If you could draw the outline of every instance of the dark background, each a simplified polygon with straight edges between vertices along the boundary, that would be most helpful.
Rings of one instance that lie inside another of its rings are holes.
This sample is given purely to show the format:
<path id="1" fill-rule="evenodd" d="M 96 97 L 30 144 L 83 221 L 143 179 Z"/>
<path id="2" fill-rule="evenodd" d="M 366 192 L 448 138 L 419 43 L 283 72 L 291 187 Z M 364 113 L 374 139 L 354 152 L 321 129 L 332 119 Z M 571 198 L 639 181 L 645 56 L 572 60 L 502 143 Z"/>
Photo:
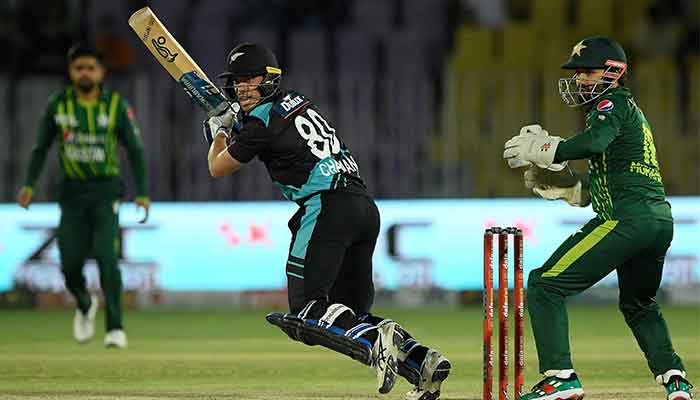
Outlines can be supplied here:
<path id="1" fill-rule="evenodd" d="M 160 201 L 261 200 L 281 198 L 258 161 L 233 177 L 214 179 L 207 176 L 206 147 L 199 128 L 203 117 L 145 48 L 126 23 L 130 13 L 148 4 L 210 77 L 221 71 L 227 52 L 240 41 L 257 41 L 275 50 L 284 72 L 284 84 L 304 92 L 318 103 L 341 138 L 349 144 L 372 191 L 380 198 L 487 197 L 527 196 L 519 171 L 509 171 L 500 157 L 503 142 L 526 124 L 539 122 L 552 133 L 568 137 L 581 128 L 582 113 L 564 106 L 557 92 L 557 79 L 566 75 L 558 66 L 568 58 L 572 46 L 584 37 L 599 34 L 612 36 L 626 47 L 630 65 L 629 83 L 652 125 L 667 192 L 672 195 L 699 194 L 700 59 L 698 53 L 699 2 L 679 0 L 462 0 L 228 1 L 162 0 L 158 1 L 0 0 L 0 45 L 5 50 L 0 65 L 0 201 L 12 201 L 22 183 L 39 120 L 50 94 L 65 84 L 66 50 L 75 40 L 91 39 L 107 53 L 108 85 L 121 91 L 133 105 L 142 128 L 153 198 Z M 54 147 L 36 189 L 38 201 L 53 201 L 57 172 Z M 129 193 L 133 193 L 131 175 L 125 172 Z"/>

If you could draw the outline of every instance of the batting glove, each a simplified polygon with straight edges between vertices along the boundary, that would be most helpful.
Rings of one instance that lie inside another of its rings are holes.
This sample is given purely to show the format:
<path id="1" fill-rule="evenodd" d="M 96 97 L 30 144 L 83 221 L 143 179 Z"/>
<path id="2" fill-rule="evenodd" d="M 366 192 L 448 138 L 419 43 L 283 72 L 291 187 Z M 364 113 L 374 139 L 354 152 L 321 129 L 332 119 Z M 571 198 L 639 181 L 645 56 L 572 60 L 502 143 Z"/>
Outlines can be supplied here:
<path id="1" fill-rule="evenodd" d="M 233 103 L 232 107 L 228 108 L 225 112 L 217 116 L 211 117 L 203 122 L 203 133 L 208 144 L 211 145 L 216 137 L 223 134 L 227 139 L 230 135 L 232 128 L 237 121 L 237 115 L 240 110 L 240 105 L 237 103 Z"/>

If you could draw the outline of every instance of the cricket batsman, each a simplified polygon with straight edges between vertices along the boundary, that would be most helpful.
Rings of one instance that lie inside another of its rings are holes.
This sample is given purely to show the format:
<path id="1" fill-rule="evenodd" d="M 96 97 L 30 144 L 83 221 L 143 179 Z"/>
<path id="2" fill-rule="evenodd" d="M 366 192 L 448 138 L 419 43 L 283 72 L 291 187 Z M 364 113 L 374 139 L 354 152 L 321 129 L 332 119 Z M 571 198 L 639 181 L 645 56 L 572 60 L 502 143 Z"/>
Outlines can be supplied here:
<path id="1" fill-rule="evenodd" d="M 544 264 L 530 273 L 528 283 L 528 306 L 539 359 L 539 369 L 545 378 L 519 399 L 529 400 L 582 399 L 584 392 L 571 360 L 565 298 L 582 292 L 616 269 L 619 283 L 619 307 L 641 350 L 656 381 L 666 389 L 668 400 L 687 400 L 693 397 L 682 361 L 673 348 L 669 331 L 655 298 L 661 280 L 665 255 L 673 238 L 673 220 L 670 205 L 666 199 L 650 124 L 624 84 L 627 60 L 623 47 L 609 37 L 588 37 L 577 43 L 563 69 L 574 71 L 573 77 L 559 79 L 559 91 L 565 103 L 572 107 L 581 107 L 587 112 L 585 129 L 567 140 L 550 135 L 538 125 L 527 126 L 505 144 L 504 157 L 511 167 L 532 165 L 525 173 L 526 186 L 545 199 L 563 199 L 573 206 L 584 207 L 591 203 L 597 216 L 564 241 Z M 574 176 L 566 166 L 568 160 L 589 159 L 589 173 L 585 176 Z"/>
<path id="2" fill-rule="evenodd" d="M 290 314 L 272 313 L 267 318 L 269 322 L 279 327 L 292 339 L 310 345 L 320 345 L 353 358 L 376 369 L 379 393 L 388 393 L 393 387 L 397 373 L 416 386 L 406 395 L 406 400 L 434 400 L 439 398 L 441 385 L 450 372 L 451 363 L 437 351 L 421 344 L 396 322 L 370 313 L 374 297 L 372 257 L 380 227 L 379 212 L 360 175 L 358 163 L 322 111 L 313 101 L 297 91 L 281 89 L 280 84 L 282 72 L 273 53 L 262 45 L 245 43 L 235 47 L 228 55 L 226 71 L 218 77 L 226 80 L 222 89 L 233 106 L 222 115 L 210 118 L 204 124 L 205 137 L 210 145 L 208 159 L 211 176 L 217 177 L 232 174 L 256 157 L 264 163 L 273 182 L 287 199 L 298 204 L 299 208 L 288 224 L 292 234 L 286 266 Z"/>
<path id="3" fill-rule="evenodd" d="M 125 147 L 136 178 L 138 192 L 135 203 L 144 209 L 147 219 L 150 202 L 147 191 L 147 180 L 142 144 L 132 108 L 120 94 L 102 86 L 105 72 L 100 51 L 91 45 L 79 42 L 68 51 L 68 70 L 71 84 L 51 97 L 41 120 L 37 143 L 32 153 L 24 185 L 17 196 L 20 207 L 28 209 L 33 197 L 33 189 L 51 146 L 54 142 L 58 143 L 60 174 L 57 199 L 61 210 L 61 216 L 57 234 L 61 265 L 67 288 L 77 303 L 73 326 L 74 339 L 80 343 L 88 342 L 94 336 L 94 321 L 98 306 L 98 298 L 88 293 L 83 272 L 84 263 L 89 256 L 95 257 L 99 268 L 100 284 L 105 297 L 106 325 L 105 346 L 120 348 L 127 347 L 127 338 L 123 329 L 121 296 L 122 280 L 118 262 L 119 245 L 118 230 L 118 215 L 122 186 L 120 175 L 118 143 Z"/>

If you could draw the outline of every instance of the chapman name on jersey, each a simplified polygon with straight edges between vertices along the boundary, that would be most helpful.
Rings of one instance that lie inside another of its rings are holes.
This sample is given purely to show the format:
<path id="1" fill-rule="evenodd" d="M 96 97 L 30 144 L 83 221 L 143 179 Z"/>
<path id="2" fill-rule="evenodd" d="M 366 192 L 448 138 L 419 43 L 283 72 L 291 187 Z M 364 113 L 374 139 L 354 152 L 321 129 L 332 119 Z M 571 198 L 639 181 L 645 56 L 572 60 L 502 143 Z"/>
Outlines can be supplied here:
<path id="1" fill-rule="evenodd" d="M 359 173 L 359 167 L 350 150 L 338 136 L 336 131 L 313 103 L 298 92 L 286 91 L 278 94 L 258 105 L 243 118 L 238 131 L 228 149 L 232 157 L 241 162 L 248 162 L 257 156 L 265 165 L 271 178 L 288 200 L 297 201 L 318 192 L 330 190 L 340 190 L 350 187 L 364 191 L 365 185 Z"/>

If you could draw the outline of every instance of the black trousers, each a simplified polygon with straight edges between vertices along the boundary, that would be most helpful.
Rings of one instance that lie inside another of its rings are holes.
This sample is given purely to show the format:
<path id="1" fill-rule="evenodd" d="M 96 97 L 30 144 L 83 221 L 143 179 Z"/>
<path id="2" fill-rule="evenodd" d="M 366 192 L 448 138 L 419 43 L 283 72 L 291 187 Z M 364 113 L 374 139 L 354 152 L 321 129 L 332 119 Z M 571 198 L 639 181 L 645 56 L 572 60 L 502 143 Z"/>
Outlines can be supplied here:
<path id="1" fill-rule="evenodd" d="M 365 194 L 337 191 L 318 193 L 305 201 L 289 222 L 292 238 L 286 269 L 290 311 L 297 314 L 309 301 L 323 298 L 332 303 L 340 303 L 349 307 L 358 315 L 369 312 L 374 299 L 374 286 L 372 276 L 372 258 L 380 226 L 379 212 L 372 198 Z"/>

